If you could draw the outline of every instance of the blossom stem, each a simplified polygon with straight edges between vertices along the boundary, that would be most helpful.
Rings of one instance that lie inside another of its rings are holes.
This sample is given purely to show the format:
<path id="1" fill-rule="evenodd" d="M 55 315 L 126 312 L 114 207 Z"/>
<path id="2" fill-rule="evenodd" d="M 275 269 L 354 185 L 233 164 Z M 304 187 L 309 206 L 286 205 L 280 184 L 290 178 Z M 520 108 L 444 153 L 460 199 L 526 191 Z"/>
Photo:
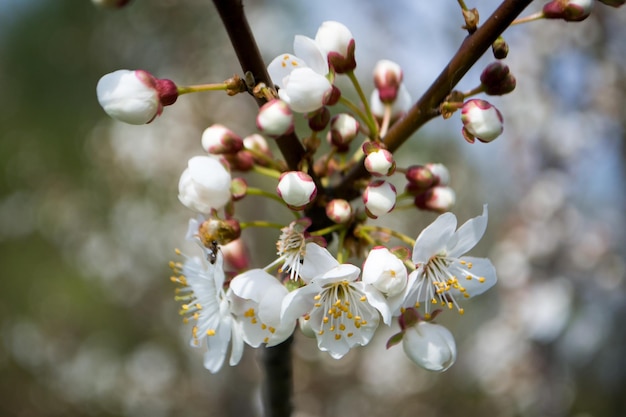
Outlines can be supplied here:
<path id="1" fill-rule="evenodd" d="M 283 205 L 285 204 L 283 200 L 277 195 L 266 191 L 265 190 L 253 187 L 248 187 L 246 191 L 247 196 L 248 195 L 253 195 L 265 197 L 277 201 Z M 300 215 L 296 212 L 289 210 L 292 212 L 296 219 L 300 218 Z"/>
<path id="2" fill-rule="evenodd" d="M 545 17 L 543 11 L 539 11 L 528 16 L 521 18 L 517 19 L 511 23 L 511 26 L 530 22 L 534 21 L 539 20 Z"/>
<path id="3" fill-rule="evenodd" d="M 211 91 L 223 91 L 228 89 L 228 84 L 221 82 L 223 83 L 208 84 L 204 84 L 188 86 L 181 86 L 177 87 L 177 91 L 179 95 L 198 92 Z"/>
<path id="4" fill-rule="evenodd" d="M 380 130 L 380 137 L 383 138 L 386 134 L 389 127 L 390 121 L 391 119 L 392 105 L 388 103 L 385 103 L 384 108 L 384 114 Z"/>
<path id="5" fill-rule="evenodd" d="M 370 136 L 374 138 L 378 138 L 379 136 L 378 127 L 374 117 L 369 106 L 368 101 L 353 70 L 345 73 L 351 81 L 365 109 L 365 112 L 367 116 L 364 120 L 370 131 Z"/>
<path id="6" fill-rule="evenodd" d="M 349 109 L 355 114 L 356 114 L 363 123 L 367 124 L 367 115 L 355 104 L 344 96 L 341 96 L 339 100 L 340 104 L 341 103 Z M 370 133 L 368 133 L 369 137 Z"/>
<path id="7" fill-rule="evenodd" d="M 468 91 L 463 93 L 464 98 L 467 98 L 481 93 L 485 91 L 485 86 L 482 84 L 480 84 L 480 85 Z M 459 104 L 461 105 L 457 108 L 461 108 L 462 107 L 462 103 Z"/>
<path id="8" fill-rule="evenodd" d="M 464 0 L 458 0 L 459 6 L 460 6 L 462 10 L 466 10 L 467 12 L 468 8 L 465 3 Z"/>
<path id="9" fill-rule="evenodd" d="M 345 226 L 341 224 L 337 224 L 321 229 L 320 229 L 310 233 L 313 236 L 323 236 L 327 234 L 329 234 L 340 229 L 345 228 Z"/>
<path id="10" fill-rule="evenodd" d="M 262 152 L 256 151 L 258 150 L 246 148 L 247 153 L 248 152 L 256 158 L 263 161 L 268 164 L 271 168 L 270 169 L 280 172 L 284 171 L 283 170 L 280 165 L 280 163 L 275 160 L 270 156 Z M 254 164 L 254 167 L 258 166 L 258 164 Z"/>
<path id="11" fill-rule="evenodd" d="M 390 152 L 394 152 L 427 122 L 439 114 L 432 109 L 438 109 L 441 104 L 467 72 L 490 47 L 493 43 L 509 26 L 518 15 L 530 4 L 533 0 L 504 0 L 488 19 L 473 33 L 467 36 L 455 54 L 437 78 L 404 117 L 392 126 L 385 137 L 385 144 Z M 342 179 L 340 183 L 328 192 L 348 200 L 358 197 L 358 190 L 354 189 L 355 180 L 365 178 L 369 175 L 362 162 L 354 166 Z"/>
<path id="12" fill-rule="evenodd" d="M 274 179 L 279 179 L 281 174 L 281 172 L 275 169 L 268 168 L 257 165 L 259 164 L 254 164 L 252 170 L 258 173 Z"/>
<path id="13" fill-rule="evenodd" d="M 258 221 L 240 222 L 240 226 L 242 230 L 249 227 L 258 227 L 273 228 L 280 229 L 284 227 L 284 225 L 260 220 L 256 220 Z"/>
<path id="14" fill-rule="evenodd" d="M 374 231 L 381 232 L 392 236 L 409 245 L 414 246 L 416 240 L 402 233 L 396 231 L 392 229 L 380 226 L 372 225 L 362 225 L 357 228 L 356 232 L 363 237 L 362 233 L 369 237 L 369 232 Z"/>

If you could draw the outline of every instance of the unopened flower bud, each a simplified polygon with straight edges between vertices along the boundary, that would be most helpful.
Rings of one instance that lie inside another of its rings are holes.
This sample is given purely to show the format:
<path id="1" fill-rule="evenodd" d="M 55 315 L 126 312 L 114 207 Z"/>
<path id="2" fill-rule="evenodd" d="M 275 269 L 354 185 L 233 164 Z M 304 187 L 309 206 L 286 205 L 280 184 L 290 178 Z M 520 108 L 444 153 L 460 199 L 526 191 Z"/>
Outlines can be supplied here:
<path id="1" fill-rule="evenodd" d="M 127 5 L 130 1 L 131 0 L 92 0 L 93 4 L 99 7 L 110 8 L 121 8 Z"/>
<path id="2" fill-rule="evenodd" d="M 437 186 L 430 188 L 423 193 L 416 196 L 414 200 L 414 203 L 417 208 L 441 213 L 448 211 L 453 207 L 456 201 L 456 194 L 452 188 L 445 186 Z"/>
<path id="3" fill-rule="evenodd" d="M 374 83 L 378 93 L 381 102 L 386 103 L 391 103 L 395 101 L 401 84 L 403 79 L 403 73 L 401 67 L 395 62 L 388 60 L 381 60 L 376 63 L 373 73 L 374 77 Z"/>
<path id="4" fill-rule="evenodd" d="M 238 201 L 242 199 L 246 196 L 248 188 L 247 181 L 243 178 L 233 178 L 231 181 L 231 188 L 230 186 L 232 201 Z"/>
<path id="5" fill-rule="evenodd" d="M 372 285 L 387 297 L 392 297 L 401 293 L 406 288 L 408 275 L 407 270 L 402 261 L 385 247 L 378 246 L 371 249 L 364 263 L 363 268 L 362 279 L 364 283 Z"/>
<path id="6" fill-rule="evenodd" d="M 238 271 L 242 271 L 248 269 L 250 264 L 250 257 L 243 239 L 236 239 L 220 248 L 224 257 L 224 261 L 229 265 L 231 270 Z"/>
<path id="7" fill-rule="evenodd" d="M 405 178 L 407 179 L 408 183 L 406 187 L 406 191 L 413 194 L 420 193 L 435 185 L 435 177 L 431 170 L 425 166 L 419 165 L 414 165 L 407 168 L 405 172 Z"/>
<path id="8" fill-rule="evenodd" d="M 312 131 L 319 132 L 326 128 L 330 120 L 330 112 L 327 107 L 322 107 L 315 111 L 307 113 L 306 117 L 308 122 L 308 126 Z"/>
<path id="9" fill-rule="evenodd" d="M 402 338 L 403 348 L 406 354 L 411 360 L 424 369 L 437 372 L 443 372 L 453 365 L 456 359 L 456 345 L 452 334 L 448 329 L 440 325 L 424 321 L 419 321 L 415 326 L 411 326 L 404 329 Z"/>
<path id="10" fill-rule="evenodd" d="M 449 184 L 450 180 L 450 173 L 446 166 L 440 163 L 428 163 L 424 166 L 433 174 L 434 181 L 432 186 L 444 186 Z"/>
<path id="11" fill-rule="evenodd" d="M 292 210 L 301 210 L 315 198 L 317 190 L 312 178 L 307 174 L 301 171 L 291 171 L 282 174 L 279 180 L 277 191 L 278 194 Z"/>
<path id="12" fill-rule="evenodd" d="M 475 138 L 484 143 L 490 142 L 497 138 L 503 131 L 503 119 L 501 114 L 498 109 L 486 101 L 478 99 L 474 99 L 466 101 L 462 107 L 461 118 L 464 126 L 462 130 L 463 136 L 469 143 L 473 143 Z"/>
<path id="13" fill-rule="evenodd" d="M 332 87 L 330 91 L 325 97 L 323 103 L 326 106 L 332 106 L 336 104 L 338 104 L 337 103 L 341 97 L 341 91 L 336 85 L 332 85 Z"/>
<path id="14" fill-rule="evenodd" d="M 344 223 L 348 221 L 352 216 L 352 208 L 349 202 L 343 199 L 332 199 L 326 206 L 326 214 L 333 222 L 338 223 Z"/>
<path id="15" fill-rule="evenodd" d="M 336 73 L 345 73 L 354 70 L 356 63 L 354 54 L 355 48 L 355 42 L 351 32 L 345 25 L 335 21 L 325 21 L 319 28 L 315 37 L 315 41 L 322 51 L 327 54 L 328 62 L 332 66 Z"/>
<path id="16" fill-rule="evenodd" d="M 365 151 L 365 145 L 364 147 L 364 151 L 367 155 L 364 162 L 365 167 L 368 172 L 374 176 L 387 176 L 391 175 L 395 172 L 396 164 L 392 153 L 386 149 L 380 148 L 369 152 Z"/>
<path id="17" fill-rule="evenodd" d="M 213 209 L 218 210 L 226 205 L 229 201 L 231 196 L 230 189 L 231 175 L 221 163 L 218 159 L 210 156 L 194 156 L 188 162 L 188 167 L 182 174 L 179 181 L 179 200 L 186 206 L 191 209 L 200 213 L 208 213 Z"/>
<path id="18" fill-rule="evenodd" d="M 107 114 L 116 119 L 127 123 L 136 125 L 149 123 L 162 113 L 163 107 L 174 103 L 178 96 L 177 86 L 170 80 L 158 79 L 147 72 L 142 70 L 118 70 L 100 77 L 96 88 L 98 101 Z"/>
<path id="19" fill-rule="evenodd" d="M 254 133 L 248 136 L 243 139 L 244 150 L 250 151 L 255 163 L 263 166 L 267 165 L 269 160 L 273 159 L 273 156 L 266 139 L 262 135 Z"/>
<path id="20" fill-rule="evenodd" d="M 494 58 L 499 59 L 503 59 L 507 57 L 509 51 L 509 47 L 507 42 L 506 42 L 502 36 L 499 36 L 496 40 L 492 45 L 492 52 L 494 56 Z"/>
<path id="21" fill-rule="evenodd" d="M 362 196 L 368 217 L 376 218 L 392 211 L 395 206 L 396 200 L 396 190 L 393 185 L 386 181 L 378 180 L 370 183 L 366 188 Z"/>
<path id="22" fill-rule="evenodd" d="M 232 171 L 239 171 L 244 172 L 249 171 L 253 168 L 255 164 L 255 160 L 252 154 L 245 150 L 236 153 L 226 154 L 222 155 L 226 159 Z"/>
<path id="23" fill-rule="evenodd" d="M 276 137 L 291 133 L 294 129 L 293 120 L 293 114 L 287 103 L 279 99 L 274 99 L 264 104 L 259 110 L 256 120 L 256 124 L 260 131 L 270 136 Z"/>
<path id="24" fill-rule="evenodd" d="M 233 154 L 239 152 L 243 147 L 243 139 L 221 124 L 214 124 L 204 130 L 201 141 L 203 149 L 208 153 L 216 155 L 223 154 Z"/>
<path id="25" fill-rule="evenodd" d="M 360 125 L 356 119 L 347 113 L 340 113 L 332 118 L 330 122 L 330 129 L 328 135 L 329 142 L 336 147 L 339 152 L 348 152 L 351 141 L 356 137 L 359 132 Z"/>
<path id="26" fill-rule="evenodd" d="M 399 88 L 395 101 L 391 105 L 391 119 L 395 119 L 406 113 L 411 107 L 412 103 L 412 99 L 404 83 L 402 83 Z M 385 104 L 381 101 L 378 89 L 374 89 L 370 98 L 370 105 L 372 113 L 378 118 L 383 119 L 385 112 Z"/>
<path id="27" fill-rule="evenodd" d="M 511 74 L 508 66 L 499 61 L 495 61 L 487 66 L 483 71 L 480 77 L 480 80 L 485 90 L 485 93 L 489 95 L 501 95 L 509 93 L 515 89 L 516 83 L 515 77 Z"/>
<path id="28" fill-rule="evenodd" d="M 550 19 L 561 19 L 567 21 L 581 21 L 587 18 L 591 12 L 593 4 L 593 0 L 553 0 L 543 6 L 543 11 L 544 17 Z"/>

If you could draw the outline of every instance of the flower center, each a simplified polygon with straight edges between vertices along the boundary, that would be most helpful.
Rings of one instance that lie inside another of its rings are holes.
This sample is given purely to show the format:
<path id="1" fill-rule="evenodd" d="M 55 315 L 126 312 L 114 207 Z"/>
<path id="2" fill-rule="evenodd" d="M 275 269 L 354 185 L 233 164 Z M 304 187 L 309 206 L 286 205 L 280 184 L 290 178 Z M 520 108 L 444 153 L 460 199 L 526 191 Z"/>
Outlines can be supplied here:
<path id="1" fill-rule="evenodd" d="M 363 293 L 350 285 L 350 282 L 344 280 L 339 282 L 330 284 L 314 297 L 315 303 L 311 315 L 316 314 L 316 310 L 323 312 L 321 320 L 320 329 L 318 332 L 319 336 L 329 333 L 333 334 L 334 340 L 339 340 L 343 337 L 351 338 L 363 326 L 369 323 L 362 317 L 368 314 L 362 314 L 361 305 L 368 300 Z"/>

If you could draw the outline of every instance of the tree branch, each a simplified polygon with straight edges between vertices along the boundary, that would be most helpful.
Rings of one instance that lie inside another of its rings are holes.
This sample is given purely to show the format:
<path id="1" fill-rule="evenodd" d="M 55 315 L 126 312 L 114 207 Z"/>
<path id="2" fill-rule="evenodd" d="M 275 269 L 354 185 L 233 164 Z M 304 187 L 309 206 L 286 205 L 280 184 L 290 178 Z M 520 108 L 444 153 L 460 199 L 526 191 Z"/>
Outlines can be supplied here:
<path id="1" fill-rule="evenodd" d="M 248 71 L 253 75 L 256 83 L 262 82 L 269 87 L 274 87 L 269 76 L 244 12 L 242 0 L 212 0 L 226 29 L 241 66 L 244 76 Z M 276 138 L 276 142 L 290 170 L 297 170 L 305 154 L 305 150 L 297 136 L 293 133 Z M 258 105 L 262 106 L 266 100 L 255 97 Z"/>
<path id="2" fill-rule="evenodd" d="M 482 25 L 472 34 L 467 36 L 458 50 L 437 78 L 429 88 L 409 111 L 406 116 L 394 124 L 384 138 L 384 142 L 390 152 L 394 152 L 428 121 L 437 116 L 434 112 L 468 71 L 488 49 L 491 45 L 506 29 L 510 24 L 533 0 L 505 0 Z M 358 191 L 353 187 L 355 180 L 365 178 L 369 175 L 363 166 L 363 158 L 342 180 L 333 190 L 329 190 L 329 194 L 333 194 L 349 200 L 358 197 Z"/>

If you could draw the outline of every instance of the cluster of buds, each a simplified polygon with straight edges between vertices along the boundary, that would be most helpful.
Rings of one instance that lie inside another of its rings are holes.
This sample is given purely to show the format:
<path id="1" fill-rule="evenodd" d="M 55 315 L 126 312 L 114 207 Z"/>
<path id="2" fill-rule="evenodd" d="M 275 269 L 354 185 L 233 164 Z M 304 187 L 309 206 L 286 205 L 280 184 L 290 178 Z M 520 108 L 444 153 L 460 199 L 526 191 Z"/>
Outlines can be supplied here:
<path id="1" fill-rule="evenodd" d="M 192 157 L 179 178 L 178 200 L 195 213 L 187 229 L 187 239 L 196 242 L 204 255 L 172 263 L 173 281 L 180 285 L 176 298 L 184 303 L 180 313 L 193 324 L 191 346 L 207 346 L 204 367 L 215 373 L 223 366 L 230 343 L 230 365 L 240 362 L 244 343 L 253 347 L 278 345 L 292 334 L 298 323 L 303 332 L 315 338 L 319 349 L 339 359 L 354 347 L 368 344 L 379 326 L 399 322 L 402 332 L 393 339 L 402 342 L 408 357 L 430 371 L 444 371 L 455 361 L 456 351 L 451 333 L 433 321 L 441 309 L 463 312 L 460 301 L 481 294 L 496 282 L 495 270 L 487 259 L 463 257 L 481 238 L 486 228 L 487 210 L 456 230 L 456 216 L 448 212 L 456 202 L 447 167 L 433 163 L 400 168 L 385 144 L 384 135 L 412 104 L 399 64 L 385 59 L 378 62 L 373 71 L 374 86 L 369 102 L 353 72 L 356 67 L 355 42 L 349 29 L 337 22 L 323 22 L 314 38 L 296 35 L 292 53 L 281 54 L 269 63 L 268 72 L 278 90 L 261 86 L 268 101 L 257 111 L 256 132 L 244 138 L 223 124 L 213 124 L 204 130 L 200 141 L 204 154 Z M 105 75 L 98 85 L 98 98 L 108 114 L 131 123 L 149 123 L 180 94 L 200 87 L 177 87 L 170 81 L 156 79 L 144 71 L 125 71 Z M 415 238 L 368 222 L 389 215 L 406 198 L 414 202 L 401 208 L 429 210 L 441 215 Z M 281 227 L 276 243 L 277 257 L 263 268 L 251 268 L 244 238 L 248 227 Z M 240 220 L 237 208 L 251 195 L 271 198 L 297 217 L 292 223 L 278 225 L 262 219 Z M 491 113 L 477 100 L 468 100 L 463 107 L 464 136 L 486 141 L 494 140 Z M 506 67 L 499 64 L 491 66 L 480 79 L 487 94 L 505 94 L 516 82 Z M 273 157 L 273 140 L 299 139 L 304 156 L 297 165 Z M 353 104 L 334 84 L 339 75 L 346 73 L 361 102 Z M 350 184 L 348 193 L 334 193 L 351 171 L 363 168 L 364 175 Z M 274 183 L 266 190 L 247 184 L 253 174 L 269 176 Z M 327 250 L 325 236 L 337 241 L 336 255 Z M 403 176 L 407 183 L 400 196 L 394 184 Z M 362 268 L 343 260 L 363 257 Z M 326 154 L 318 157 L 324 135 L 327 139 Z M 247 171 L 246 179 L 232 176 Z M 221 89 L 235 91 L 224 82 Z M 314 220 L 318 230 L 309 231 Z M 400 245 L 389 247 L 394 238 Z M 341 103 L 346 109 L 333 111 Z M 296 122 L 299 116 L 307 123 Z"/>

